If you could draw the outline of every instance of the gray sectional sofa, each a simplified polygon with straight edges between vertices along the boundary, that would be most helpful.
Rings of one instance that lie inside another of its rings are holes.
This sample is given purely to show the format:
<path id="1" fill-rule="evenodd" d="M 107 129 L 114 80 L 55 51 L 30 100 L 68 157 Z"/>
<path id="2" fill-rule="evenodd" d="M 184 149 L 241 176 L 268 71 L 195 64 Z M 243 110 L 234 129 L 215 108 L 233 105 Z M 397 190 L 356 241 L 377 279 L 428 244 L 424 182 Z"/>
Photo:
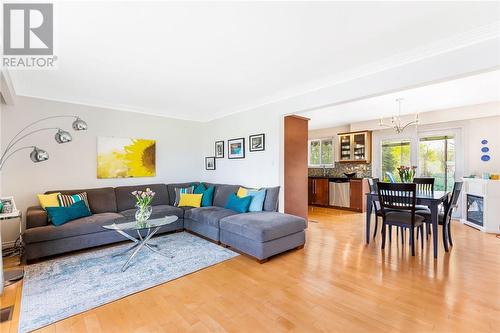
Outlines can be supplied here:
<path id="1" fill-rule="evenodd" d="M 45 210 L 38 206 L 28 208 L 26 216 L 26 230 L 23 235 L 25 246 L 25 259 L 29 261 L 58 254 L 122 241 L 126 239 L 114 231 L 102 228 L 107 224 L 133 221 L 135 213 L 135 201 L 130 193 L 135 190 L 143 190 L 149 186 L 156 194 L 152 203 L 153 212 L 151 218 L 175 215 L 179 218 L 176 222 L 162 227 L 158 233 L 172 232 L 186 230 L 197 235 L 256 258 L 261 262 L 276 254 L 295 248 L 301 248 L 305 243 L 305 231 L 307 224 L 303 218 L 278 212 L 279 187 L 267 188 L 263 211 L 259 212 L 240 213 L 224 208 L 229 195 L 238 191 L 239 185 L 216 184 L 204 183 L 208 186 L 215 186 L 213 206 L 196 208 L 174 206 L 175 196 L 175 188 L 200 184 L 197 182 L 171 184 L 156 184 L 88 189 L 52 191 L 46 193 L 60 192 L 64 194 L 87 192 L 90 209 L 93 215 L 75 220 L 60 226 L 54 226 L 49 222 Z"/>

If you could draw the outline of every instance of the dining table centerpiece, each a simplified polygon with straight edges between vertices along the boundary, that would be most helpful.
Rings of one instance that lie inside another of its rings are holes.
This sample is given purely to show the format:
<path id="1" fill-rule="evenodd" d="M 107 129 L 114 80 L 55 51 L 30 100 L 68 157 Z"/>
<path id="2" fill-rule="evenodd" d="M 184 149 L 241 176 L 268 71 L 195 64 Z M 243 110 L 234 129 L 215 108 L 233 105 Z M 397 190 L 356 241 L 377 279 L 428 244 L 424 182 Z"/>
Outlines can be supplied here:
<path id="1" fill-rule="evenodd" d="M 416 172 L 416 166 L 401 166 L 397 168 L 401 181 L 401 182 L 406 183 L 412 183 Z"/>
<path id="2" fill-rule="evenodd" d="M 134 191 L 130 193 L 136 198 L 136 205 L 137 209 L 135 215 L 135 220 L 138 225 L 144 225 L 151 215 L 152 209 L 151 203 L 156 193 L 149 188 L 144 191 Z"/>

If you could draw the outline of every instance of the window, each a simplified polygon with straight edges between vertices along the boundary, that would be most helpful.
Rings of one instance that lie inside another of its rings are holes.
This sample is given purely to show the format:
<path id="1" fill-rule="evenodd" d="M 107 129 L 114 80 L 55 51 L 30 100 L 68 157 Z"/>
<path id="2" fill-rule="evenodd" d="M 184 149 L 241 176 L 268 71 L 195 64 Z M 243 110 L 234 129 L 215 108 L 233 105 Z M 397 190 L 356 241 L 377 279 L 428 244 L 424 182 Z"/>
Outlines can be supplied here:
<path id="1" fill-rule="evenodd" d="M 455 140 L 453 136 L 432 136 L 430 137 L 422 137 L 419 141 L 419 174 L 423 177 L 431 177 L 435 178 L 434 190 L 442 190 L 452 191 L 455 177 Z"/>
<path id="2" fill-rule="evenodd" d="M 312 166 L 333 165 L 334 161 L 333 156 L 333 138 L 328 138 L 326 139 L 318 139 L 309 141 L 309 165 Z"/>
<path id="3" fill-rule="evenodd" d="M 382 179 L 389 181 L 392 174 L 395 181 L 398 182 L 400 181 L 399 175 L 397 169 L 400 165 L 410 166 L 410 158 L 411 154 L 410 147 L 410 140 L 391 140 L 387 141 L 382 141 L 382 154 L 381 158 L 382 166 Z"/>

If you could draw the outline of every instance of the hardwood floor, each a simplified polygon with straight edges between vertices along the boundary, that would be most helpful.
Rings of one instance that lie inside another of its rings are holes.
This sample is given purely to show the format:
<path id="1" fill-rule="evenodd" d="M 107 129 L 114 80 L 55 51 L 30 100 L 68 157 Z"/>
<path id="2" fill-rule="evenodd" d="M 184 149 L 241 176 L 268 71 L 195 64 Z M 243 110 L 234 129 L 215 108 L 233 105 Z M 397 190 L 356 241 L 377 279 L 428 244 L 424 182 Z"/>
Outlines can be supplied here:
<path id="1" fill-rule="evenodd" d="M 408 247 L 394 241 L 383 252 L 380 248 L 380 238 L 366 246 L 364 242 L 364 214 L 323 208 L 309 208 L 310 222 L 307 234 L 307 243 L 304 249 L 283 254 L 262 265 L 252 259 L 242 256 L 61 321 L 37 332 L 400 332 L 498 332 L 500 325 L 500 240 L 493 235 L 485 234 L 455 222 L 453 224 L 454 247 L 448 255 L 444 253 L 441 242 L 438 260 L 433 259 L 431 242 L 427 242 L 423 252 L 418 245 L 416 257 L 411 257 Z M 1 299 L 2 307 L 15 304 L 14 320 L 0 324 L 0 332 L 17 332 L 21 290 L 21 282 L 7 287 Z"/>

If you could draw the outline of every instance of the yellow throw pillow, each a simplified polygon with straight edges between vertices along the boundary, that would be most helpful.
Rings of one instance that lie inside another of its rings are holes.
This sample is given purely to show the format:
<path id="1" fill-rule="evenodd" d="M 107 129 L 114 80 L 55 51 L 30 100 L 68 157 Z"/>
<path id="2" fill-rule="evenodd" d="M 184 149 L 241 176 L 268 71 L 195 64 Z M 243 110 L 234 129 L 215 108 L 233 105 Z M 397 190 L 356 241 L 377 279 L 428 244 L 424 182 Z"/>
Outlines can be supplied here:
<path id="1" fill-rule="evenodd" d="M 180 194 L 180 201 L 178 205 L 180 207 L 200 207 L 203 194 L 187 194 L 184 193 Z"/>
<path id="2" fill-rule="evenodd" d="M 37 195 L 39 202 L 43 209 L 47 207 L 59 207 L 60 205 L 58 199 L 58 195 L 62 194 L 60 193 L 54 193 L 50 194 L 39 194 Z"/>
<path id="3" fill-rule="evenodd" d="M 237 197 L 242 198 L 242 197 L 246 197 L 248 194 L 248 190 L 246 188 L 240 187 L 238 191 L 237 192 Z"/>

